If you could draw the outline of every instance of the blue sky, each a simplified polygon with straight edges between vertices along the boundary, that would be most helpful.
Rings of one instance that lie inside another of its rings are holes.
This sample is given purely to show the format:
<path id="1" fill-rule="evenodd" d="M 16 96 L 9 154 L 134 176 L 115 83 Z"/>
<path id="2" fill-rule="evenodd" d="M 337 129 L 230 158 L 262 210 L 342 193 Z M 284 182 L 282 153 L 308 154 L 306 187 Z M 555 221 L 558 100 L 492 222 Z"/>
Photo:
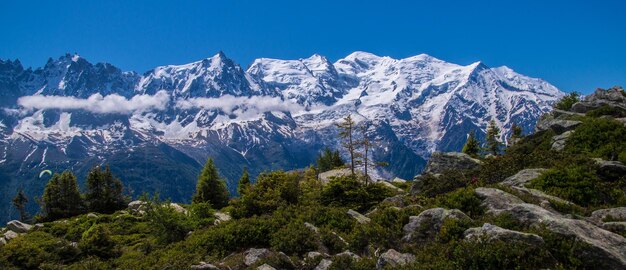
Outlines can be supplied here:
<path id="1" fill-rule="evenodd" d="M 334 61 L 358 50 L 399 58 L 425 53 L 450 62 L 466 64 L 481 60 L 489 66 L 506 65 L 523 74 L 546 79 L 563 90 L 588 93 L 597 87 L 626 86 L 626 1 L 395 1 L 234 1 L 5 1 L 0 2 L 0 59 L 20 59 L 25 66 L 41 67 L 48 58 L 76 52 L 93 62 L 107 61 L 125 70 L 143 72 L 159 65 L 186 63 L 211 56 L 220 50 L 246 68 L 254 58 L 264 57 L 296 59 L 319 53 Z"/>

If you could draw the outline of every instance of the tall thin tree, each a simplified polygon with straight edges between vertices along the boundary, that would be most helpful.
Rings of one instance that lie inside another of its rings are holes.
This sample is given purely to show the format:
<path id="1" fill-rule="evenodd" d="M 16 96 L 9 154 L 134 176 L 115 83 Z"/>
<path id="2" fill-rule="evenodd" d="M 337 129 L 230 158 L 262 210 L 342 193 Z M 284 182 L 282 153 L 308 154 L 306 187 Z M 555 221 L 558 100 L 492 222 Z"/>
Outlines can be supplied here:
<path id="1" fill-rule="evenodd" d="M 26 210 L 26 205 L 29 201 L 22 188 L 20 188 L 17 193 L 15 197 L 11 200 L 13 205 L 18 211 L 20 215 L 20 221 L 27 223 L 31 223 L 31 219 L 30 216 Z"/>
<path id="2" fill-rule="evenodd" d="M 193 203 L 200 203 L 209 202 L 214 207 L 218 209 L 227 205 L 229 195 L 224 180 L 220 176 L 214 163 L 212 158 L 209 158 L 199 176 L 196 188 L 196 193 L 194 194 L 192 199 Z"/>
<path id="3" fill-rule="evenodd" d="M 500 151 L 500 143 L 499 139 L 500 135 L 500 130 L 498 126 L 496 124 L 495 120 L 492 119 L 489 124 L 488 129 L 487 127 L 486 142 L 486 150 L 489 152 L 494 155 L 498 155 Z"/>
<path id="4" fill-rule="evenodd" d="M 356 125 L 350 114 L 342 120 L 344 121 L 336 125 L 340 130 L 339 135 L 344 141 L 342 144 L 343 146 L 348 152 L 350 156 L 350 165 L 351 173 L 354 177 L 355 173 L 355 166 L 357 163 L 357 156 L 356 149 L 357 144 L 354 138 L 354 133 Z"/>

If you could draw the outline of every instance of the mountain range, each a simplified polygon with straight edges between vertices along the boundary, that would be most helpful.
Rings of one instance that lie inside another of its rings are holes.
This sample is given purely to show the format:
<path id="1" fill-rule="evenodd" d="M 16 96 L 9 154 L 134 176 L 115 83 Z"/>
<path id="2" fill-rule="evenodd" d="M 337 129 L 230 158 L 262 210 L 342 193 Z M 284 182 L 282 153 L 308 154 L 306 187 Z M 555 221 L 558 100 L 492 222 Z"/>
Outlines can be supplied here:
<path id="1" fill-rule="evenodd" d="M 420 172 L 433 151 L 460 151 L 469 131 L 475 130 L 479 139 L 483 139 L 488 122 L 493 119 L 503 132 L 501 138 L 505 143 L 514 122 L 528 132 L 533 129 L 538 118 L 549 109 L 564 93 L 544 80 L 521 75 L 506 66 L 493 68 L 479 62 L 464 66 L 446 62 L 425 54 L 402 59 L 383 57 L 364 52 L 355 52 L 333 63 L 323 56 L 317 54 L 305 59 L 287 60 L 260 58 L 244 69 L 221 52 L 212 57 L 188 64 L 157 67 L 142 74 L 124 71 L 108 63 L 93 64 L 80 56 L 67 54 L 50 60 L 41 68 L 26 68 L 17 60 L 0 60 L 0 196 L 3 200 L 0 215 L 6 219 L 15 218 L 17 213 L 11 211 L 10 200 L 19 188 L 23 188 L 29 197 L 40 195 L 47 181 L 38 177 L 40 171 L 47 168 L 55 172 L 72 169 L 81 182 L 91 166 L 106 164 L 122 179 L 130 193 L 156 192 L 175 201 L 187 201 L 194 190 L 197 174 L 208 157 L 213 157 L 232 194 L 244 166 L 254 176 L 264 171 L 301 169 L 314 163 L 317 153 L 324 147 L 341 148 L 335 124 L 350 114 L 376 143 L 372 153 L 375 160 L 388 162 L 389 166 L 379 169 L 376 175 L 381 178 L 411 178 Z M 32 199 L 29 209 L 37 209 Z"/>

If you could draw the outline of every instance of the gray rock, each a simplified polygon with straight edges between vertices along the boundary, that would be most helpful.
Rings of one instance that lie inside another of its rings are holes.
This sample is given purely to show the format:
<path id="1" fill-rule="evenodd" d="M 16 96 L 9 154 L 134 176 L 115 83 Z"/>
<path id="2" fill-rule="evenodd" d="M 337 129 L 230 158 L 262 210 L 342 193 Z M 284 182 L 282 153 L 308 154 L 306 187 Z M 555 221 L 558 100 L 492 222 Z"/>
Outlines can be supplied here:
<path id="1" fill-rule="evenodd" d="M 335 255 L 336 257 L 347 256 L 351 258 L 352 258 L 353 261 L 360 261 L 361 259 L 361 257 L 354 253 L 348 250 L 345 251 L 340 253 L 339 253 Z"/>
<path id="2" fill-rule="evenodd" d="M 192 265 L 191 268 L 193 270 L 218 270 L 220 269 L 216 266 L 215 265 L 204 262 L 201 262 L 197 265 Z"/>
<path id="3" fill-rule="evenodd" d="M 319 233 L 319 229 L 314 225 L 308 222 L 305 222 L 304 224 L 307 228 L 311 229 L 315 234 Z"/>
<path id="4" fill-rule="evenodd" d="M 326 255 L 319 252 L 313 251 L 311 251 L 306 254 L 306 258 L 313 259 L 315 259 L 319 257 L 327 257 Z"/>
<path id="5" fill-rule="evenodd" d="M 520 187 L 524 186 L 531 181 L 538 177 L 548 169 L 537 168 L 539 169 L 525 169 L 520 171 L 514 175 L 507 178 L 500 184 L 511 187 L 512 186 L 520 186 Z"/>
<path id="6" fill-rule="evenodd" d="M 446 171 L 451 170 L 467 170 L 476 169 L 480 167 L 482 163 L 480 160 L 475 159 L 468 155 L 464 153 L 456 152 L 434 152 L 431 156 L 426 167 L 423 172 L 423 174 L 440 174 Z"/>
<path id="7" fill-rule="evenodd" d="M 6 239 L 6 241 L 9 241 L 18 237 L 19 235 L 19 234 L 13 231 L 9 230 L 4 233 L 4 239 Z"/>
<path id="8" fill-rule="evenodd" d="M 147 203 L 143 201 L 137 200 L 133 201 L 128 204 L 128 209 L 132 211 L 133 212 L 145 211 L 146 205 Z"/>
<path id="9" fill-rule="evenodd" d="M 366 224 L 370 222 L 371 221 L 370 218 L 367 217 L 351 209 L 350 208 L 347 212 L 347 214 L 354 218 L 356 221 L 362 224 Z"/>
<path id="10" fill-rule="evenodd" d="M 8 229 L 17 233 L 25 233 L 29 231 L 33 228 L 33 226 L 22 222 L 17 220 L 12 220 L 7 223 L 7 229 Z"/>
<path id="11" fill-rule="evenodd" d="M 424 211 L 417 216 L 411 216 L 408 223 L 403 227 L 404 235 L 402 240 L 408 242 L 416 242 L 421 243 L 433 240 L 439 232 L 443 224 L 446 219 L 465 219 L 470 220 L 470 218 L 458 209 L 452 209 L 448 210 L 443 208 L 433 208 Z"/>
<path id="12" fill-rule="evenodd" d="M 97 218 L 98 216 L 94 213 L 90 213 L 86 215 L 88 216 L 86 217 L 91 218 Z"/>
<path id="13" fill-rule="evenodd" d="M 173 211 L 187 215 L 189 214 L 188 210 L 176 203 L 170 203 L 169 206 L 171 208 L 175 210 Z"/>
<path id="14" fill-rule="evenodd" d="M 406 265 L 415 262 L 416 258 L 414 255 L 407 253 L 401 253 L 393 249 L 389 249 L 389 250 L 382 254 L 380 256 L 377 261 L 376 269 L 381 269 L 386 266 L 391 267 L 397 267 Z"/>
<path id="15" fill-rule="evenodd" d="M 571 120 L 556 119 L 552 116 L 548 116 L 544 117 L 542 116 L 537 123 L 536 127 L 536 131 L 542 131 L 550 129 L 554 131 L 557 134 L 561 134 L 567 131 L 573 130 L 583 122 L 579 121 Z"/>
<path id="16" fill-rule="evenodd" d="M 385 181 L 379 181 L 375 183 L 379 183 L 392 190 L 396 192 L 397 193 L 402 193 L 405 191 L 395 186 L 389 182 Z"/>
<path id="17" fill-rule="evenodd" d="M 618 221 L 620 222 L 606 222 L 602 224 L 602 228 L 609 231 L 619 234 L 626 235 L 626 222 L 622 221 Z"/>
<path id="18" fill-rule="evenodd" d="M 42 223 L 37 223 L 33 225 L 35 226 L 33 227 L 38 228 L 42 228 L 46 226 Z"/>
<path id="19" fill-rule="evenodd" d="M 313 269 L 316 270 L 325 270 L 329 269 L 332 264 L 332 261 L 329 259 L 322 259 L 318 265 Z"/>
<path id="20" fill-rule="evenodd" d="M 589 245 L 585 252 L 578 254 L 587 268 L 591 268 L 622 269 L 626 268 L 626 238 L 598 227 L 588 221 L 568 218 L 569 217 L 557 213 L 551 212 L 537 205 L 525 203 L 517 197 L 498 189 L 490 188 L 478 188 L 474 190 L 478 196 L 484 199 L 483 206 L 488 210 L 487 213 L 498 215 L 504 213 L 508 213 L 513 218 L 525 226 L 538 227 L 543 227 L 554 233 L 565 237 L 569 236 L 573 236 L 578 240 L 583 242 Z"/>
<path id="21" fill-rule="evenodd" d="M 590 95 L 586 96 L 583 100 L 574 104 L 570 110 L 574 112 L 581 113 L 586 113 L 591 110 L 606 106 L 610 107 L 617 110 L 621 110 L 626 112 L 626 98 L 622 93 L 624 90 L 620 87 L 613 87 L 608 89 L 604 89 L 598 88 L 595 92 Z"/>
<path id="22" fill-rule="evenodd" d="M 561 119 L 574 116 L 585 116 L 585 114 L 583 113 L 579 113 L 571 111 L 567 111 L 556 109 L 554 109 L 551 113 L 553 116 L 559 119 Z"/>
<path id="23" fill-rule="evenodd" d="M 616 207 L 618 208 L 614 208 L 600 209 L 593 212 L 592 213 L 590 219 L 597 222 L 602 222 L 606 219 L 610 219 L 612 221 L 626 221 L 626 207 Z"/>
<path id="24" fill-rule="evenodd" d="M 609 161 L 603 160 L 599 158 L 595 158 L 593 159 L 598 166 L 598 170 L 597 172 L 600 177 L 606 180 L 616 180 L 620 177 L 626 175 L 626 165 L 618 161 Z"/>
<path id="25" fill-rule="evenodd" d="M 571 130 L 558 135 L 552 137 L 552 144 L 551 149 L 555 151 L 563 151 L 565 147 L 567 139 L 575 132 Z"/>
<path id="26" fill-rule="evenodd" d="M 406 183 L 407 181 L 407 180 L 400 178 L 396 177 L 390 182 L 401 183 Z"/>
<path id="27" fill-rule="evenodd" d="M 4 237 L 3 235 L 1 238 L 0 236 L 0 246 L 3 246 L 7 244 L 7 242 L 5 238 Z"/>
<path id="28" fill-rule="evenodd" d="M 468 228 L 464 233 L 465 239 L 472 241 L 487 241 L 487 242 L 499 240 L 506 242 L 517 242 L 535 246 L 539 246 L 544 244 L 543 238 L 535 234 L 526 233 L 505 229 L 488 223 L 484 223 L 482 227 Z"/>
<path id="29" fill-rule="evenodd" d="M 277 269 L 267 264 L 264 264 L 256 268 L 258 270 L 275 270 Z"/>
<path id="30" fill-rule="evenodd" d="M 225 213 L 223 212 L 218 211 L 214 213 L 214 217 L 217 219 L 214 222 L 215 225 L 217 225 L 224 222 L 231 220 L 233 218 L 227 213 Z"/>
<path id="31" fill-rule="evenodd" d="M 247 266 L 253 265 L 256 262 L 261 259 L 266 258 L 271 255 L 271 253 L 268 249 L 264 248 L 259 249 L 253 248 L 251 248 L 244 252 L 244 264 Z"/>
<path id="32" fill-rule="evenodd" d="M 343 176 L 347 176 L 351 175 L 351 170 L 348 168 L 344 168 L 340 169 L 336 169 L 324 172 L 319 174 L 319 178 L 321 182 L 325 184 L 329 182 L 334 178 Z"/>
<path id="33" fill-rule="evenodd" d="M 401 195 L 397 195 L 395 196 L 386 198 L 380 203 L 398 207 L 403 207 L 405 206 L 404 201 L 404 197 Z"/>
<path id="34" fill-rule="evenodd" d="M 69 243 L 69 246 L 73 248 L 78 248 L 78 242 L 75 242 L 73 241 Z"/>

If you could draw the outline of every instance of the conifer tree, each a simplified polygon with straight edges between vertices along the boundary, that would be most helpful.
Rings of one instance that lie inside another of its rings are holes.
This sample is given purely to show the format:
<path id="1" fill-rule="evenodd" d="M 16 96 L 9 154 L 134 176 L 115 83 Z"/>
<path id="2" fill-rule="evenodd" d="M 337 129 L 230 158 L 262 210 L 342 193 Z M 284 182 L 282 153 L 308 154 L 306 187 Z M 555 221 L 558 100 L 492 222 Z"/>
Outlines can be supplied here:
<path id="1" fill-rule="evenodd" d="M 316 159 L 317 168 L 319 172 L 325 172 L 344 165 L 344 161 L 340 156 L 339 150 L 332 151 L 330 148 L 326 147 L 318 156 L 317 161 Z"/>
<path id="2" fill-rule="evenodd" d="M 228 192 L 224 180 L 220 177 L 216 167 L 212 159 L 209 158 L 199 176 L 196 188 L 196 193 L 194 194 L 192 199 L 193 203 L 203 203 L 208 202 L 217 209 L 221 208 L 227 205 L 228 201 Z"/>
<path id="3" fill-rule="evenodd" d="M 340 130 L 339 135 L 344 141 L 342 144 L 343 146 L 348 152 L 350 156 L 350 165 L 351 173 L 354 177 L 355 174 L 354 169 L 358 162 L 358 153 L 356 153 L 357 143 L 354 137 L 354 130 L 357 124 L 352 120 L 351 115 L 346 116 L 342 122 L 336 125 Z"/>
<path id="4" fill-rule="evenodd" d="M 480 145 L 478 141 L 475 136 L 475 131 L 471 130 L 467 138 L 467 140 L 465 144 L 462 149 L 462 152 L 469 155 L 473 157 L 477 157 L 479 153 L 480 149 Z"/>
<path id="5" fill-rule="evenodd" d="M 89 173 L 86 180 L 87 184 L 86 202 L 90 211 L 102 213 L 112 213 L 118 210 L 125 208 L 128 200 L 123 194 L 123 186 L 120 180 L 114 176 L 110 170 L 109 166 L 106 166 L 104 170 L 97 166 L 93 168 Z"/>
<path id="6" fill-rule="evenodd" d="M 518 125 L 515 123 L 513 123 L 511 127 L 512 132 L 511 137 L 511 139 L 515 140 L 521 138 L 522 136 L 522 128 Z"/>
<path id="7" fill-rule="evenodd" d="M 61 175 L 55 173 L 46 186 L 42 199 L 44 215 L 45 220 L 52 220 L 74 216 L 84 212 L 84 202 L 79 191 L 76 178 L 72 172 L 68 171 L 64 171 Z"/>
<path id="8" fill-rule="evenodd" d="M 238 185 L 238 192 L 240 196 L 243 196 L 248 189 L 249 189 L 251 183 L 250 182 L 248 170 L 245 166 L 243 169 L 242 175 L 239 180 Z"/>
<path id="9" fill-rule="evenodd" d="M 498 138 L 499 138 L 500 134 L 500 130 L 496 124 L 495 120 L 492 119 L 489 124 L 488 129 L 487 127 L 486 142 L 486 150 L 490 153 L 494 155 L 498 155 L 500 150 L 500 142 Z"/>
<path id="10" fill-rule="evenodd" d="M 27 223 L 31 223 L 31 219 L 30 216 L 26 210 L 26 204 L 28 203 L 28 199 L 26 195 L 24 194 L 23 189 L 20 188 L 17 194 L 16 195 L 12 200 L 13 206 L 19 211 L 20 217 L 20 221 Z"/>

